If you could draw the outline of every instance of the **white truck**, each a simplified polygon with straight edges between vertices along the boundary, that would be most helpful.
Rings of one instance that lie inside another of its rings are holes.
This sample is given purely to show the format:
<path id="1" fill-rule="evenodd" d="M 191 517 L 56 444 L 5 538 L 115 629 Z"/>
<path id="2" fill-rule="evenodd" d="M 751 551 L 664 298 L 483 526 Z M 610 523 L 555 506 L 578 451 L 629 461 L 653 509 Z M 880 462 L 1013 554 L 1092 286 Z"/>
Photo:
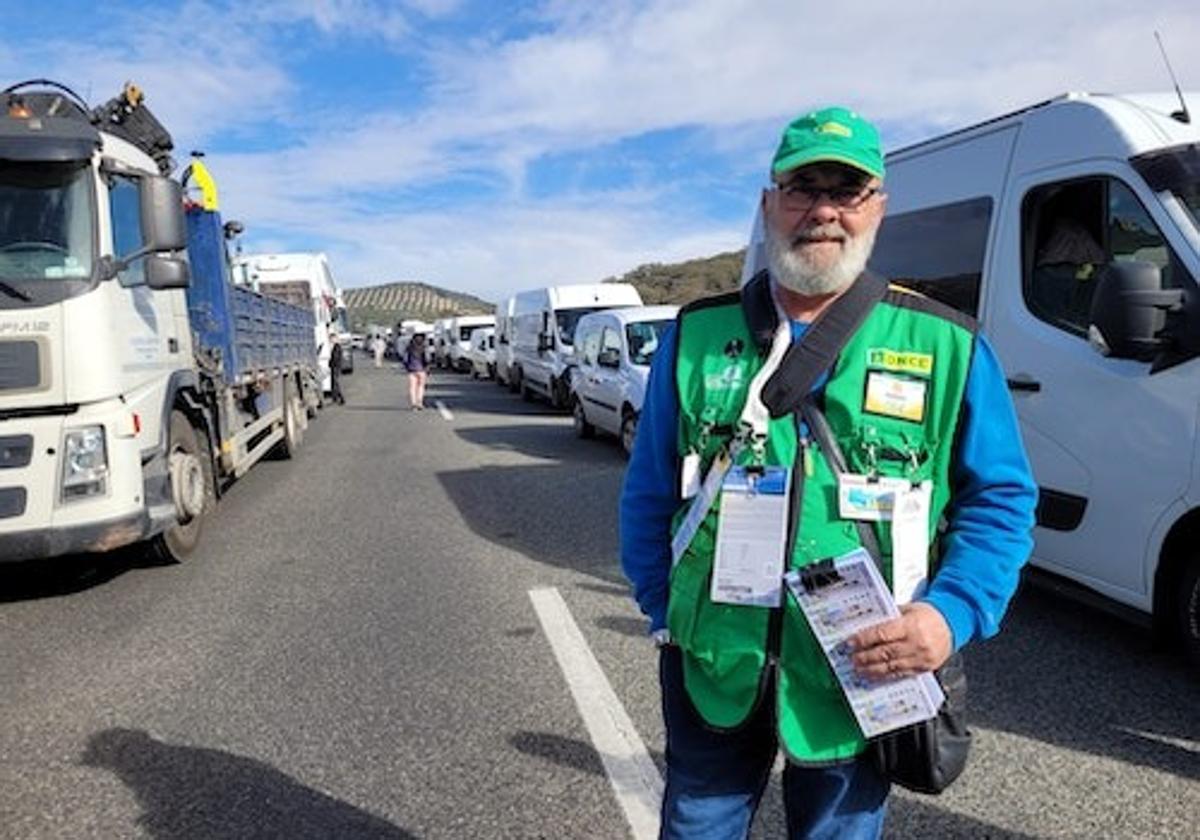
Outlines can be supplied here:
<path id="1" fill-rule="evenodd" d="M 95 110 L 62 85 L 38 80 L 0 91 L 0 561 L 17 561 L 112 549 L 144 540 L 163 559 L 178 561 L 192 553 L 221 489 L 271 451 L 295 455 L 318 392 L 312 311 L 266 298 L 232 283 L 226 241 L 241 225 L 221 222 L 216 184 L 197 158 L 175 182 L 171 136 L 149 111 L 135 85 Z M 184 183 L 198 193 L 184 208 Z"/>
<path id="2" fill-rule="evenodd" d="M 511 376 L 523 398 L 530 401 L 537 395 L 549 401 L 556 409 L 569 406 L 574 330 L 579 319 L 586 314 L 604 309 L 643 305 L 640 295 L 633 285 L 618 283 L 602 283 L 547 287 L 521 292 L 514 297 L 513 315 Z"/>
<path id="3" fill-rule="evenodd" d="M 327 255 L 320 252 L 294 252 L 288 253 L 241 255 L 234 259 L 235 267 L 255 291 L 295 303 L 300 303 L 306 292 L 315 320 L 313 340 L 318 353 L 323 392 L 328 394 L 332 384 L 329 368 L 330 334 L 335 334 L 342 343 L 343 372 L 353 372 L 353 355 L 350 345 L 350 332 L 342 292 L 335 282 Z"/>
<path id="4" fill-rule="evenodd" d="M 1003 363 L 1040 494 L 1032 562 L 1040 578 L 1061 590 L 1139 618 L 1152 618 L 1157 630 L 1179 635 L 1196 661 L 1200 659 L 1200 286 L 1200 131 L 1178 94 L 1118 95 L 1067 94 L 947 135 L 894 151 L 887 156 L 888 212 L 878 236 L 870 265 L 879 273 L 976 317 Z M 743 276 L 751 276 L 762 264 L 762 229 L 759 219 Z"/>

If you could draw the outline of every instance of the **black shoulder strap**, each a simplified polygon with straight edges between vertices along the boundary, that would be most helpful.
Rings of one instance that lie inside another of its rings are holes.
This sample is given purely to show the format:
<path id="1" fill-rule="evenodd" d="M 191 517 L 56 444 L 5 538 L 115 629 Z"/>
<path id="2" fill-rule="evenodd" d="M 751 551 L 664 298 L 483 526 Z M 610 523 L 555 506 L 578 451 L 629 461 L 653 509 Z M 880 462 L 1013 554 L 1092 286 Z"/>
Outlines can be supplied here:
<path id="1" fill-rule="evenodd" d="M 883 299 L 888 289 L 886 281 L 870 272 L 865 272 L 827 308 L 807 330 L 800 341 L 792 344 L 784 356 L 778 368 L 764 385 L 762 399 L 773 419 L 797 412 L 820 374 L 830 367 L 848 340 L 863 322 L 874 305 Z"/>
<path id="2" fill-rule="evenodd" d="M 812 399 L 805 399 L 800 406 L 801 415 L 818 445 L 826 456 L 835 474 L 839 476 L 848 472 L 848 466 L 843 452 L 838 444 L 826 417 Z M 881 548 L 874 529 L 870 523 L 862 520 L 854 520 L 862 544 L 883 573 Z"/>

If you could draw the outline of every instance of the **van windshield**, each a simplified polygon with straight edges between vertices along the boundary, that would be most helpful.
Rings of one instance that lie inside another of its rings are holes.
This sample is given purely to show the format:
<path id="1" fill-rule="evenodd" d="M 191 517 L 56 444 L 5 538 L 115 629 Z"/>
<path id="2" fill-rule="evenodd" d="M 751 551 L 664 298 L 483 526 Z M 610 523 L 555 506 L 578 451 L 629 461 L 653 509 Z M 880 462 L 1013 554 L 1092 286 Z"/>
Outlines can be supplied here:
<path id="1" fill-rule="evenodd" d="M 554 313 L 558 332 L 559 342 L 565 346 L 572 346 L 575 330 L 579 320 L 585 315 L 601 310 L 604 307 L 582 307 L 566 309 L 556 309 Z"/>
<path id="2" fill-rule="evenodd" d="M 1196 227 L 1200 231 L 1200 144 L 1191 144 L 1158 151 L 1133 158 L 1131 163 L 1154 192 L 1170 191 L 1189 212 Z"/>
<path id="3" fill-rule="evenodd" d="M 85 162 L 55 163 L 22 163 L 0 162 L 0 281 L 42 285 L 48 281 L 87 280 L 92 274 L 94 217 L 89 165 Z M 26 288 L 22 293 L 35 294 L 35 288 Z"/>
<path id="4" fill-rule="evenodd" d="M 625 327 L 630 359 L 633 364 L 638 365 L 648 366 L 659 346 L 663 335 L 673 322 L 672 320 L 630 323 Z"/>

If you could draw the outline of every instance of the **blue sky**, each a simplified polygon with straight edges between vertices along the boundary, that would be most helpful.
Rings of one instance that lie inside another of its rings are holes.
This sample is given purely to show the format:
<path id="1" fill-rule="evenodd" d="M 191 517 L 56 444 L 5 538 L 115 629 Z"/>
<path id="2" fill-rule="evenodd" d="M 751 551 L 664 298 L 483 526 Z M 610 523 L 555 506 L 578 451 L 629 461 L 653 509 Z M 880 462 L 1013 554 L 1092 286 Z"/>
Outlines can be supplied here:
<path id="1" fill-rule="evenodd" d="M 1126 92 L 1168 88 L 1152 32 L 1160 29 L 1184 88 L 1200 89 L 1200 15 L 1193 2 L 1105 0 L 974 2 L 856 2 L 844 11 L 806 0 L 650 0 L 643 2 L 477 2 L 473 0 L 297 0 L 154 2 L 1 2 L 0 80 L 52 77 L 100 103 L 130 78 L 144 87 L 149 105 L 173 133 L 180 160 L 200 148 L 221 188 L 223 212 L 246 224 L 245 251 L 322 250 L 329 253 L 339 282 L 347 287 L 414 279 L 496 299 L 515 290 L 545 284 L 595 281 L 649 262 L 673 262 L 743 246 L 778 133 L 790 117 L 813 106 L 837 102 L 854 107 L 877 122 L 888 149 L 1071 90 Z"/>

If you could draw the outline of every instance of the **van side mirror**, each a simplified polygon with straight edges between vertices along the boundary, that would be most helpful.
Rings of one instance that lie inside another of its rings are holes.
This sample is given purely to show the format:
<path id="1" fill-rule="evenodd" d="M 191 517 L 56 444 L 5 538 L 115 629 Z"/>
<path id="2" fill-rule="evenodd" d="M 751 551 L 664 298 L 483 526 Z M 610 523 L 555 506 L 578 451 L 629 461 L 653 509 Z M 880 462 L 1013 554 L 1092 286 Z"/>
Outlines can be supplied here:
<path id="1" fill-rule="evenodd" d="M 544 351 L 553 350 L 554 346 L 554 340 L 552 335 L 543 333 L 538 335 L 538 342 L 537 346 L 539 351 Z"/>
<path id="2" fill-rule="evenodd" d="M 152 254 L 145 258 L 144 268 L 146 285 L 153 290 L 186 289 L 190 284 L 190 271 L 188 263 L 183 259 L 157 254 Z"/>
<path id="3" fill-rule="evenodd" d="M 607 348 L 600 351 L 597 358 L 597 364 L 602 367 L 615 368 L 620 368 L 620 351 L 614 348 Z"/>
<path id="4" fill-rule="evenodd" d="M 183 212 L 183 194 L 181 184 L 162 176 L 143 176 L 139 182 L 139 194 L 143 248 L 145 252 L 179 251 L 186 247 L 186 229 Z"/>
<path id="5" fill-rule="evenodd" d="M 1168 345 L 1164 335 L 1168 312 L 1178 310 L 1184 302 L 1184 293 L 1177 289 L 1163 289 L 1160 269 L 1152 263 L 1141 261 L 1112 262 L 1101 268 L 1097 276 L 1097 286 L 1090 306 L 1089 342 L 1103 354 L 1115 358 L 1151 361 Z"/>

